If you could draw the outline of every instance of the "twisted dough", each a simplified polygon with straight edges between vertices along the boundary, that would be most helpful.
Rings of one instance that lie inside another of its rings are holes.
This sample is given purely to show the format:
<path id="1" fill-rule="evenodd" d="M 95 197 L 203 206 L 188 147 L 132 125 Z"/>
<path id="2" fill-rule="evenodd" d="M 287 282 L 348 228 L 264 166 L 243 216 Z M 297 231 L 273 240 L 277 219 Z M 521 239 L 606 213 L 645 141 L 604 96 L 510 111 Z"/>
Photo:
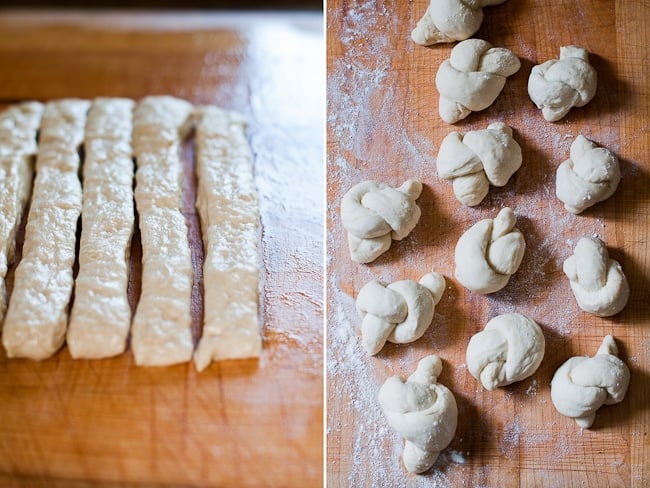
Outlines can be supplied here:
<path id="1" fill-rule="evenodd" d="M 423 276 L 419 283 L 412 280 L 404 280 L 395 282 L 387 286 L 375 280 L 368 283 L 360 290 L 356 303 L 357 310 L 362 320 L 362 337 L 363 345 L 367 352 L 372 355 L 377 354 L 383 347 L 387 341 L 400 344 L 412 342 L 422 337 L 432 322 L 436 305 L 441 299 L 445 286 L 445 280 L 441 274 L 433 272 Z"/>
<path id="2" fill-rule="evenodd" d="M 343 226 L 348 232 L 348 241 L 352 260 L 359 263 L 369 263 L 388 250 L 392 239 L 400 240 L 406 237 L 412 230 L 420 219 L 421 211 L 415 201 L 419 196 L 422 190 L 422 184 L 410 178 L 400 188 L 393 188 L 383 183 L 368 181 L 361 182 L 354 186 L 343 196 L 340 212 Z"/>
<path id="3" fill-rule="evenodd" d="M 501 122 L 490 124 L 487 129 L 467 132 L 453 132 L 446 136 L 441 145 L 437 160 L 438 173 L 441 178 L 452 180 L 455 196 L 462 203 L 469 206 L 476 206 L 484 199 L 488 192 L 490 184 L 500 187 L 505 185 L 513 174 L 520 168 L 522 160 L 521 148 L 512 137 L 512 129 L 507 125 Z"/>
<path id="4" fill-rule="evenodd" d="M 502 4 L 506 0 L 430 0 L 427 10 L 411 34 L 412 40 L 418 44 L 427 46 L 434 44 L 466 40 L 479 29 L 483 19 L 483 7 Z"/>
<path id="5" fill-rule="evenodd" d="M 623 361 L 617 357 L 618 351 L 614 338 L 608 334 L 604 339 L 595 357 L 580 356 L 570 358 L 557 370 L 551 382 L 551 398 L 557 410 L 563 415 L 574 418 L 577 424 L 582 428 L 589 428 L 593 423 L 597 410 L 604 404 L 608 405 L 618 403 L 622 401 L 628 388 L 630 377 L 629 369 Z"/>
<path id="6" fill-rule="evenodd" d="M 388 378 L 382 386 L 379 393 L 379 402 L 390 426 L 399 432 L 406 439 L 402 457 L 408 471 L 418 473 L 425 472 L 433 465 L 441 450 L 448 446 L 452 439 L 456 430 L 458 413 L 454 396 L 448 388 L 438 383 L 437 378 L 442 370 L 441 360 L 435 355 L 430 355 L 420 361 L 416 370 L 405 383 L 398 375 Z"/>
<path id="7" fill-rule="evenodd" d="M 507 77 L 517 72 L 520 67 L 520 61 L 510 50 L 503 48 L 493 48 L 491 44 L 483 40 L 477 39 L 469 39 L 459 43 L 452 49 L 450 58 L 441 64 L 436 76 L 436 86 L 440 94 L 439 111 L 441 118 L 448 123 L 452 124 L 466 117 L 473 111 L 484 110 L 492 104 L 503 88 Z"/>
<path id="8" fill-rule="evenodd" d="M 507 207 L 500 211 L 496 218 L 479 221 L 469 229 L 460 237 L 455 250 L 455 260 L 456 264 L 455 275 L 462 285 L 472 291 L 482 294 L 487 294 L 495 292 L 505 287 L 509 280 L 510 276 L 516 272 L 520 265 L 525 251 L 525 240 L 520 231 L 515 227 L 515 218 L 512 210 Z"/>
<path id="9" fill-rule="evenodd" d="M 563 269 L 570 281 L 571 288 L 581 309 L 601 317 L 607 317 L 619 313 L 625 306 L 629 298 L 630 291 L 628 283 L 619 262 L 609 258 L 608 252 L 603 242 L 597 238 L 589 237 L 582 237 L 578 242 L 573 254 L 564 262 Z"/>
<path id="10" fill-rule="evenodd" d="M 471 338 L 466 353 L 467 366 L 472 376 L 479 380 L 487 390 L 491 391 L 501 386 L 505 386 L 524 379 L 532 375 L 538 368 L 544 355 L 545 347 L 545 341 L 540 327 L 531 319 L 523 314 L 511 313 L 498 316 L 489 321 L 483 330 Z"/>
<path id="11" fill-rule="evenodd" d="M 560 59 L 547 61 L 532 68 L 528 84 L 528 92 L 531 99 L 542 111 L 544 118 L 551 122 L 557 121 L 564 117 L 572 107 L 581 107 L 587 104 L 595 95 L 597 83 L 597 75 L 593 67 L 589 64 L 588 53 L 585 49 L 575 46 L 560 47 Z"/>
<path id="12" fill-rule="evenodd" d="M 608 150 L 597 145 L 580 134 L 571 145 L 570 158 L 562 163 L 557 169 L 556 178 L 556 196 L 564 203 L 567 210 L 578 215 L 587 208 L 612 196 L 616 190 L 621 178 L 618 159 Z"/>

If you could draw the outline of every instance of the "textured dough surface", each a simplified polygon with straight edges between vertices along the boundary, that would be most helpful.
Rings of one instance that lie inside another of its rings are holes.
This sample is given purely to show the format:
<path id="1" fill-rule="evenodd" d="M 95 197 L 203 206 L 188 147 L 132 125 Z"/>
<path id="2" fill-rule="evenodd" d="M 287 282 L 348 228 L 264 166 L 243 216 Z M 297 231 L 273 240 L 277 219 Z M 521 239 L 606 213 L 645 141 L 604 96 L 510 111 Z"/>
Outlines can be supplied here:
<path id="1" fill-rule="evenodd" d="M 192 355 L 193 347 L 190 310 L 193 273 L 185 219 L 181 212 L 183 170 L 180 155 L 182 139 L 190 132 L 193 106 L 186 101 L 166 96 L 146 97 L 137 106 L 134 113 L 133 146 L 137 166 L 135 196 L 141 234 L 143 261 L 141 295 L 133 321 L 131 342 L 136 364 L 146 366 L 160 366 L 189 361 Z"/>
<path id="2" fill-rule="evenodd" d="M 43 110 L 42 104 L 35 102 L 25 102 L 11 107 L 0 114 L 0 281 L 0 325 L 3 320 L 6 311 L 7 299 L 4 280 L 8 271 L 8 266 L 14 262 L 15 242 L 16 232 L 22 218 L 29 197 L 33 176 L 33 167 L 37 149 L 36 133 L 39 128 Z"/>
<path id="3" fill-rule="evenodd" d="M 198 184 L 196 205 L 200 216 L 205 251 L 203 275 L 204 287 L 204 327 L 194 358 L 197 369 L 201 371 L 213 360 L 258 357 L 262 346 L 257 310 L 259 278 L 257 243 L 257 230 L 259 222 L 258 202 L 253 177 L 252 155 L 245 136 L 246 121 L 240 114 L 213 107 L 200 107 L 197 112 L 197 158 L 196 169 Z"/>
<path id="4" fill-rule="evenodd" d="M 68 308 L 73 286 L 73 266 L 75 259 L 76 229 L 82 206 L 81 185 L 78 176 L 80 160 L 78 151 L 83 141 L 86 116 L 90 102 L 83 100 L 65 99 L 48 103 L 45 107 L 41 124 L 35 179 L 23 246 L 23 257 L 16 269 L 14 288 L 4 326 L 2 341 L 9 357 L 24 357 L 36 360 L 46 359 L 56 352 L 64 342 L 68 316 Z"/>
<path id="5" fill-rule="evenodd" d="M 73 358 L 102 358 L 116 355 L 124 352 L 131 321 L 131 310 L 127 299 L 128 265 L 134 222 L 133 189 L 133 151 L 131 143 L 133 101 L 129 99 L 100 98 L 93 101 L 87 119 L 84 143 L 82 229 L 79 252 L 79 272 L 75 282 L 75 297 L 67 334 L 67 346 Z"/>

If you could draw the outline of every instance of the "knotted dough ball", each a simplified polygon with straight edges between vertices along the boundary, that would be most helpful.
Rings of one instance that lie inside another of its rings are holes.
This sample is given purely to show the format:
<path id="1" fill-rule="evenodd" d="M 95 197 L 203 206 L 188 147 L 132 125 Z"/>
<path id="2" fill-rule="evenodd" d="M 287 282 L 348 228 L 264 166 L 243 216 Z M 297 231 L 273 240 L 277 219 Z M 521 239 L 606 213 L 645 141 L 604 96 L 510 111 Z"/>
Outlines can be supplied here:
<path id="1" fill-rule="evenodd" d="M 551 122 L 557 121 L 564 117 L 572 107 L 583 107 L 595 96 L 597 84 L 597 77 L 595 69 L 589 64 L 588 53 L 585 49 L 575 46 L 560 47 L 560 59 L 547 61 L 532 68 L 528 84 L 528 93 L 533 102 L 540 108 L 545 119 Z"/>
<path id="2" fill-rule="evenodd" d="M 352 260 L 359 263 L 369 263 L 388 250 L 393 239 L 400 240 L 406 237 L 413 229 L 419 220 L 421 211 L 416 201 L 422 190 L 421 182 L 410 179 L 398 188 L 393 188 L 383 183 L 371 181 L 364 181 L 354 186 L 343 196 L 340 209 L 343 226 L 348 232 L 348 241 Z"/>
<path id="3" fill-rule="evenodd" d="M 467 132 L 453 132 L 446 136 L 441 145 L 437 159 L 437 169 L 440 177 L 452 181 L 455 196 L 462 203 L 469 206 L 476 206 L 484 199 L 488 192 L 490 184 L 499 187 L 504 186 L 515 172 L 520 168 L 522 161 L 522 155 L 521 148 L 512 136 L 512 130 L 508 125 L 498 122 L 489 125 L 487 129 Z"/>
<path id="4" fill-rule="evenodd" d="M 582 237 L 578 242 L 572 255 L 564 262 L 563 269 L 570 281 L 571 288 L 581 309 L 601 317 L 607 317 L 619 313 L 625 306 L 629 298 L 630 291 L 628 283 L 619 262 L 610 258 L 607 250 L 604 244 L 600 239 L 592 237 Z"/>
<path id="5" fill-rule="evenodd" d="M 545 347 L 545 341 L 540 326 L 527 316 L 516 313 L 511 313 L 498 316 L 489 321 L 483 330 L 471 338 L 466 353 L 467 366 L 472 376 L 479 380 L 487 390 L 492 390 L 524 379 L 532 375 L 538 368 L 544 355 Z"/>
<path id="6" fill-rule="evenodd" d="M 515 219 L 512 209 L 506 207 L 500 211 L 496 218 L 482 220 L 475 224 L 460 237 L 455 250 L 455 276 L 463 286 L 476 293 L 487 294 L 495 292 L 506 286 L 512 274 L 516 272 L 520 265 L 525 251 L 525 241 L 523 235 L 515 226 Z"/>
<path id="7" fill-rule="evenodd" d="M 435 307 L 440 300 L 444 291 L 445 283 L 444 277 L 438 273 L 432 272 L 423 276 L 419 283 L 412 280 L 406 280 L 398 281 L 386 286 L 378 281 L 374 280 L 366 284 L 359 292 L 356 303 L 356 308 L 362 320 L 362 339 L 363 345 L 367 352 L 372 355 L 377 354 L 383 347 L 387 341 L 400 344 L 412 342 L 422 337 L 432 322 L 434 315 Z"/>
<path id="8" fill-rule="evenodd" d="M 562 163 L 558 168 L 556 174 L 556 196 L 564 203 L 567 210 L 578 215 L 587 208 L 612 196 L 616 190 L 621 178 L 618 159 L 608 150 L 597 145 L 580 134 L 572 144 L 570 150 L 570 158 Z"/>
<path id="9" fill-rule="evenodd" d="M 436 381 L 442 370 L 442 363 L 436 355 L 430 355 L 420 361 L 416 370 L 405 383 L 398 375 L 387 379 L 379 391 L 379 402 L 390 426 L 406 439 L 402 457 L 404 464 L 408 471 L 416 473 L 423 473 L 433 465 L 439 454 L 452 440 L 456 430 L 458 413 L 456 401 L 450 390 Z"/>
<path id="10" fill-rule="evenodd" d="M 479 28 L 483 19 L 483 7 L 502 4 L 505 0 L 430 0 L 427 10 L 411 34 L 412 40 L 418 44 L 427 46 L 439 43 L 445 43 L 464 40 L 472 36 Z"/>
<path id="11" fill-rule="evenodd" d="M 492 104 L 503 89 L 507 77 L 517 72 L 520 67 L 520 61 L 510 50 L 503 48 L 493 48 L 491 44 L 483 40 L 477 39 L 469 39 L 459 43 L 452 49 L 450 58 L 441 64 L 436 76 L 436 86 L 440 94 L 439 111 L 441 118 L 446 122 L 452 124 L 466 117 L 473 111 L 484 110 Z"/>
<path id="12" fill-rule="evenodd" d="M 626 394 L 630 379 L 630 373 L 626 364 L 617 357 L 618 351 L 614 338 L 608 334 L 594 357 L 579 356 L 570 358 L 556 371 L 551 382 L 551 396 L 553 404 L 561 414 L 575 419 L 576 423 L 582 428 L 589 428 L 593 424 L 597 410 L 604 404 L 609 405 L 621 402 Z"/>

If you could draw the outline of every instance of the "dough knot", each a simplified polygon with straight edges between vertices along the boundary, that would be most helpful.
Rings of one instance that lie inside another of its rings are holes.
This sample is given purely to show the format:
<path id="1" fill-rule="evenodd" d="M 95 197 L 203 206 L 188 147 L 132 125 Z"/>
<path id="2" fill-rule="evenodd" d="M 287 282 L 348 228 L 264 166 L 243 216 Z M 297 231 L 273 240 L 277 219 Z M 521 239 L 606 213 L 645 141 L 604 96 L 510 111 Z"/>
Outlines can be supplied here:
<path id="1" fill-rule="evenodd" d="M 595 356 L 591 357 L 580 356 L 570 358 L 556 371 L 551 382 L 551 397 L 554 405 L 561 414 L 575 419 L 577 424 L 583 428 L 589 428 L 593 424 L 597 410 L 604 404 L 615 404 L 621 402 L 625 395 L 629 384 L 630 374 L 628 367 L 618 356 L 618 351 L 614 338 L 608 334 L 604 339 Z"/>
<path id="2" fill-rule="evenodd" d="M 395 376 L 387 379 L 379 391 L 379 403 L 390 426 L 406 439 L 402 459 L 408 471 L 418 473 L 425 472 L 433 465 L 439 454 L 452 440 L 456 430 L 458 413 L 455 398 L 449 389 L 436 381 L 442 370 L 441 360 L 435 355 L 430 355 L 420 361 L 415 372 L 404 382 L 402 378 Z"/>
<path id="3" fill-rule="evenodd" d="M 467 132 L 453 132 L 446 136 L 441 145 L 437 160 L 437 169 L 440 177 L 452 181 L 455 196 L 462 203 L 469 206 L 476 206 L 484 199 L 488 192 L 490 184 L 500 187 L 504 186 L 515 172 L 520 168 L 522 161 L 522 155 L 521 148 L 512 136 L 512 129 L 504 123 L 492 123 L 487 129 Z"/>
<path id="4" fill-rule="evenodd" d="M 412 32 L 411 39 L 418 44 L 427 46 L 439 43 L 445 43 L 464 40 L 472 36 L 479 28 L 483 19 L 483 7 L 501 4 L 506 0 L 431 0 L 426 12 Z"/>
<path id="5" fill-rule="evenodd" d="M 444 291 L 445 283 L 444 277 L 438 273 L 432 272 L 423 276 L 419 283 L 412 280 L 397 281 L 387 286 L 375 280 L 368 283 L 360 290 L 356 303 L 356 308 L 362 320 L 362 338 L 363 346 L 369 354 L 375 355 L 382 349 L 387 341 L 400 344 L 413 342 L 423 336 L 434 318 L 435 307 L 440 300 Z"/>
<path id="6" fill-rule="evenodd" d="M 597 83 L 597 75 L 593 67 L 589 64 L 588 53 L 585 49 L 575 46 L 560 47 L 560 59 L 546 61 L 545 63 L 533 67 L 528 82 L 528 92 L 531 99 L 542 111 L 544 118 L 551 122 L 557 121 L 564 117 L 572 107 L 581 107 L 587 104 L 595 95 Z"/>
<path id="7" fill-rule="evenodd" d="M 393 188 L 383 183 L 368 181 L 361 182 L 354 186 L 343 196 L 340 212 L 343 226 L 348 232 L 348 241 L 352 260 L 359 263 L 369 263 L 388 250 L 393 239 L 400 240 L 406 237 L 413 229 L 419 220 L 421 211 L 416 202 L 422 191 L 422 185 L 417 181 L 410 179 L 398 188 Z"/>
<path id="8" fill-rule="evenodd" d="M 483 330 L 471 338 L 466 353 L 467 366 L 472 376 L 479 380 L 487 390 L 491 391 L 501 386 L 505 386 L 524 379 L 532 375 L 538 368 L 544 355 L 545 347 L 545 341 L 541 329 L 538 324 L 528 317 L 521 314 L 513 313 L 498 316 L 489 321 Z"/>
<path id="9" fill-rule="evenodd" d="M 520 265 L 525 251 L 525 241 L 523 235 L 515 226 L 515 217 L 513 211 L 507 207 L 500 211 L 496 218 L 479 221 L 469 229 L 460 237 L 455 250 L 455 275 L 462 285 L 474 292 L 482 294 L 487 294 L 495 292 L 506 286 L 512 274 L 516 272 Z"/>
<path id="10" fill-rule="evenodd" d="M 607 317 L 619 313 L 625 306 L 629 298 L 630 291 L 628 283 L 619 262 L 610 258 L 607 249 L 601 240 L 591 237 L 582 237 L 578 242 L 572 255 L 564 262 L 563 269 L 570 281 L 571 288 L 581 309 L 601 317 Z"/>
<path id="11" fill-rule="evenodd" d="M 612 196 L 618 186 L 621 177 L 618 159 L 608 150 L 597 145 L 580 134 L 571 145 L 570 158 L 562 163 L 557 169 L 556 178 L 556 196 L 564 203 L 567 210 L 578 215 L 587 208 Z"/>
<path id="12" fill-rule="evenodd" d="M 510 50 L 503 48 L 495 48 L 489 43 L 480 39 L 469 39 L 459 43 L 452 49 L 450 58 L 441 64 L 436 76 L 436 86 L 440 94 L 439 107 L 439 112 L 442 119 L 451 124 L 465 118 L 473 111 L 484 110 L 493 103 L 505 85 L 506 78 L 520 70 L 520 61 Z"/>

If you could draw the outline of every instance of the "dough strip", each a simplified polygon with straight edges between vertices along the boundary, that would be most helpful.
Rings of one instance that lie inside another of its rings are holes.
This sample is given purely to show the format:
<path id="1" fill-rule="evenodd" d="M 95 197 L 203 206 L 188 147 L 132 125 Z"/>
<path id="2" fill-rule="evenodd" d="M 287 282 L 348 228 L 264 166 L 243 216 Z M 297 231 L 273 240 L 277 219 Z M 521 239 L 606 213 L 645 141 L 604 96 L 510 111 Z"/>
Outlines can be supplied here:
<path id="1" fill-rule="evenodd" d="M 241 115 L 214 107 L 202 107 L 198 110 L 197 143 L 197 208 L 200 216 L 204 245 L 204 329 L 194 358 L 197 369 L 201 371 L 213 360 L 259 357 L 261 348 L 261 340 L 257 312 L 259 273 L 257 245 L 258 206 L 253 177 L 252 157 L 245 135 L 245 121 Z"/>
<path id="2" fill-rule="evenodd" d="M 36 137 L 43 111 L 43 105 L 37 102 L 25 102 L 11 107 L 0 114 L 0 278 L 2 282 L 0 286 L 0 324 L 7 310 L 5 280 L 9 265 L 13 263 L 14 259 L 16 233 L 26 207 L 32 185 L 34 160 L 37 152 L 37 144 Z"/>
<path id="3" fill-rule="evenodd" d="M 131 311 L 127 296 L 130 250 L 134 224 L 133 183 L 133 150 L 131 144 L 133 101 L 125 98 L 97 98 L 93 103 L 88 114 L 84 144 L 85 156 L 83 171 L 83 193 L 82 228 L 79 253 L 79 271 L 75 284 L 75 296 L 67 336 L 67 344 L 72 357 L 92 359 L 114 356 L 124 352 L 131 319 Z"/>
<path id="4" fill-rule="evenodd" d="M 82 195 L 78 172 L 80 164 L 79 149 L 83 141 L 86 116 L 90 102 L 76 99 L 65 99 L 48 103 L 45 107 L 41 125 L 35 177 L 23 248 L 23 257 L 16 269 L 14 287 L 4 326 L 2 341 L 9 357 L 25 357 L 36 360 L 48 358 L 60 348 L 64 341 L 68 315 L 68 308 L 73 286 L 73 266 L 75 258 L 76 228 L 82 205 Z"/>
<path id="5" fill-rule="evenodd" d="M 189 361 L 192 355 L 193 347 L 190 310 L 193 273 L 185 219 L 181 212 L 183 170 L 180 154 L 182 140 L 191 130 L 193 106 L 186 101 L 166 96 L 146 97 L 137 105 L 134 116 L 133 143 L 137 166 L 135 196 L 141 234 L 143 259 L 141 296 L 133 321 L 131 342 L 136 364 L 144 366 L 160 366 Z"/>

